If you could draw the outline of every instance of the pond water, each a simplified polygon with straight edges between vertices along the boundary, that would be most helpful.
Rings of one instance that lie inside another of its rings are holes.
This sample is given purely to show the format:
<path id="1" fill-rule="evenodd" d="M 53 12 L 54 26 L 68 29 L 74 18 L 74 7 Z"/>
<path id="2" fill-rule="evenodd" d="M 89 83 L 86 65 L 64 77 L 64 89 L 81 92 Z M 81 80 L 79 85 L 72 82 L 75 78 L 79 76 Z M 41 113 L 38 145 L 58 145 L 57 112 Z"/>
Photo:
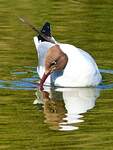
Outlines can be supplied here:
<path id="1" fill-rule="evenodd" d="M 0 0 L 0 77 L 0 150 L 18 150 L 22 149 L 27 150 L 55 150 L 62 149 L 73 150 L 77 149 L 90 150 L 96 149 L 113 150 L 113 72 L 113 49 L 112 51 L 113 43 L 113 2 L 104 0 L 95 1 L 81 0 L 56 0 L 46 0 L 42 1 L 28 0 L 15 0 L 10 1 L 6 0 Z M 61 42 L 72 44 L 85 50 L 91 54 L 95 59 L 98 65 L 103 78 L 102 82 L 97 88 L 55 88 L 45 87 L 45 92 L 39 92 L 37 83 L 39 79 L 36 69 L 37 63 L 38 62 L 35 47 L 33 41 L 33 37 L 35 34 L 30 28 L 24 25 L 19 21 L 18 16 L 24 16 L 39 28 L 43 25 L 45 21 L 49 21 L 52 26 L 53 35 Z"/>

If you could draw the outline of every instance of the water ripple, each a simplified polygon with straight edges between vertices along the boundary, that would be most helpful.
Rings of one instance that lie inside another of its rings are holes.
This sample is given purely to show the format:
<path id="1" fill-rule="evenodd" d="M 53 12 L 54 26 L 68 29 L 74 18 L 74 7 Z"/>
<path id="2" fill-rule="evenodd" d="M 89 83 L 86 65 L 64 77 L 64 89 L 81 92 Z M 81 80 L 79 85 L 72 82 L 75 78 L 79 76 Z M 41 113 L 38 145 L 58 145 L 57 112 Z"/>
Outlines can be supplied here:
<path id="1" fill-rule="evenodd" d="M 0 80 L 0 88 L 10 89 L 15 90 L 31 90 L 37 87 L 38 86 L 37 82 L 39 81 L 39 77 L 36 71 L 36 68 L 35 67 L 23 66 L 25 67 L 21 68 L 11 71 L 11 77 L 15 79 L 11 80 Z M 100 69 L 100 71 L 103 77 L 103 81 L 102 82 L 97 88 L 102 89 L 100 90 L 104 89 L 108 89 L 113 88 L 113 70 L 107 69 Z"/>

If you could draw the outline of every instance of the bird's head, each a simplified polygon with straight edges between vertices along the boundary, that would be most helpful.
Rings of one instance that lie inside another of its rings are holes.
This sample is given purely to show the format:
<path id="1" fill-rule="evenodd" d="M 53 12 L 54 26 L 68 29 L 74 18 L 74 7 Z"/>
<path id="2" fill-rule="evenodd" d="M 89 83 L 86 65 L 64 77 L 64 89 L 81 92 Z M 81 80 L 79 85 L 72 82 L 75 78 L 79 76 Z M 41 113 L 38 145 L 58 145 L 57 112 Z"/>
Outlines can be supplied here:
<path id="1" fill-rule="evenodd" d="M 61 50 L 60 46 L 56 44 L 57 45 L 55 45 L 48 49 L 47 53 L 45 57 L 45 72 L 41 80 L 40 85 L 40 90 L 42 86 L 43 88 L 43 85 L 46 79 L 49 75 L 55 71 L 61 71 L 66 67 L 68 60 L 68 58 L 66 54 Z"/>
<path id="2" fill-rule="evenodd" d="M 56 71 L 60 71 L 64 69 L 67 63 L 68 59 L 67 55 L 61 50 L 59 45 L 56 45 L 54 46 L 49 49 L 48 50 L 48 51 L 45 58 L 45 73 L 50 71 L 51 72 Z"/>

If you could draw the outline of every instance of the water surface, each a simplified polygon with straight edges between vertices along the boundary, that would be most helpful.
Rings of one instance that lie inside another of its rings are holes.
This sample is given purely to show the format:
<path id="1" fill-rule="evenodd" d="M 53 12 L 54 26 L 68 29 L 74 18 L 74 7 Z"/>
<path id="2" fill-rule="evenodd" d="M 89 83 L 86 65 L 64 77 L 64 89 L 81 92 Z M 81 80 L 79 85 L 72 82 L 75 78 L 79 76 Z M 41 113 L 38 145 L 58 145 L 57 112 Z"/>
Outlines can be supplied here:
<path id="1" fill-rule="evenodd" d="M 26 0 L 21 1 L 15 0 L 10 1 L 6 0 L 0 0 L 0 76 L 0 149 L 9 150 L 18 150 L 22 149 L 27 150 L 50 150 L 65 149 L 72 150 L 78 149 L 88 150 L 99 149 L 112 150 L 113 144 L 112 140 L 113 138 L 113 73 L 113 56 L 112 52 L 113 42 L 113 2 L 104 0 L 86 1 L 80 0 L 76 1 L 72 0 L 61 1 L 47 0 L 42 1 Z M 40 93 L 37 88 L 37 82 L 39 78 L 36 72 L 37 61 L 37 57 L 33 41 L 33 37 L 35 34 L 32 30 L 25 26 L 18 20 L 17 16 L 25 16 L 35 24 L 39 28 L 45 21 L 49 21 L 52 25 L 53 34 L 58 41 L 72 44 L 85 50 L 91 54 L 95 58 L 103 77 L 103 83 L 96 88 L 68 89 L 62 89 L 58 88 L 52 89 L 48 87 L 45 87 L 46 93 Z"/>

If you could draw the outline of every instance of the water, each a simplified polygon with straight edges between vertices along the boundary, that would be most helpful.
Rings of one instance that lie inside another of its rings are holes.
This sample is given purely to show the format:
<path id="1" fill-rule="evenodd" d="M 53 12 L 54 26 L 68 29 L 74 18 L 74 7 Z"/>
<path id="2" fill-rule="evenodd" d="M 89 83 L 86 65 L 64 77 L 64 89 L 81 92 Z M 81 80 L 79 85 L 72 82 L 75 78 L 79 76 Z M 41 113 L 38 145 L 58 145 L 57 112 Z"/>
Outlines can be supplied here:
<path id="1" fill-rule="evenodd" d="M 113 2 L 104 0 L 86 1 L 80 0 L 76 1 L 72 0 L 61 1 L 47 0 L 42 1 L 26 0 L 22 1 L 14 0 L 16 1 L 0 0 L 0 20 L 1 18 L 0 27 L 0 149 L 9 150 L 18 150 L 22 149 L 27 150 L 34 150 L 38 149 L 40 150 L 47 149 L 45 150 L 70 149 L 81 149 L 86 150 L 99 149 L 112 150 L 113 144 L 112 145 L 113 133 L 113 81 L 113 56 L 112 52 L 113 42 L 113 16 L 112 18 L 113 10 Z M 81 88 L 83 89 L 76 88 L 70 89 L 60 88 L 50 89 L 49 87 L 45 87 L 46 93 L 40 93 L 37 88 L 37 82 L 39 78 L 36 72 L 37 58 L 35 49 L 32 38 L 35 34 L 32 30 L 25 26 L 18 20 L 17 16 L 25 16 L 30 20 L 39 28 L 45 21 L 51 22 L 52 26 L 53 34 L 60 42 L 64 42 L 72 44 L 85 50 L 91 54 L 95 59 L 99 67 L 103 77 L 103 83 L 96 88 Z"/>

